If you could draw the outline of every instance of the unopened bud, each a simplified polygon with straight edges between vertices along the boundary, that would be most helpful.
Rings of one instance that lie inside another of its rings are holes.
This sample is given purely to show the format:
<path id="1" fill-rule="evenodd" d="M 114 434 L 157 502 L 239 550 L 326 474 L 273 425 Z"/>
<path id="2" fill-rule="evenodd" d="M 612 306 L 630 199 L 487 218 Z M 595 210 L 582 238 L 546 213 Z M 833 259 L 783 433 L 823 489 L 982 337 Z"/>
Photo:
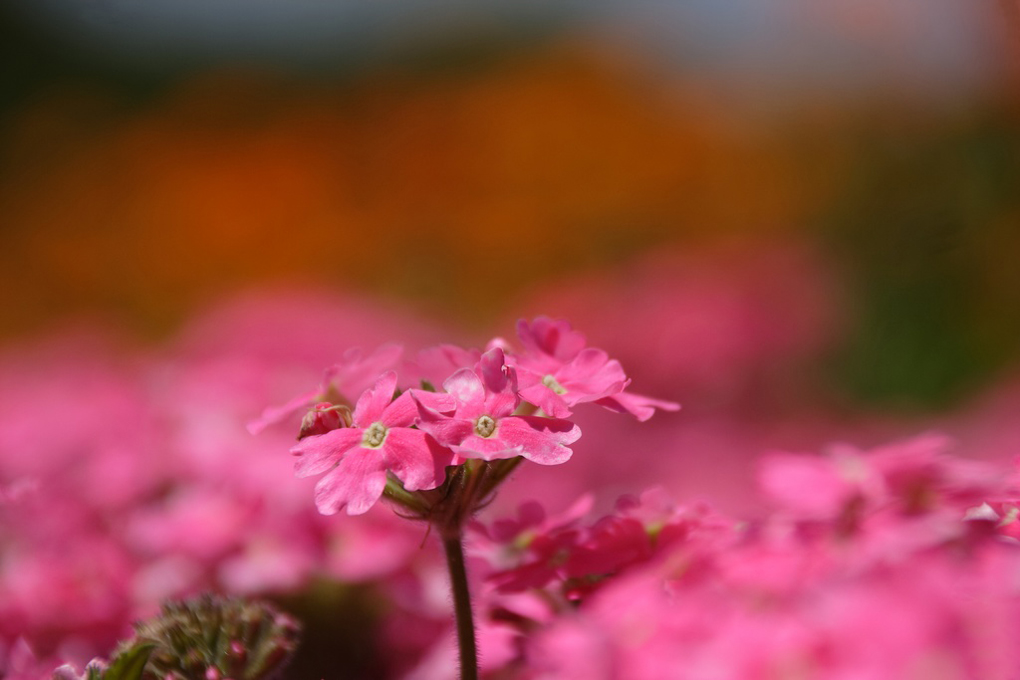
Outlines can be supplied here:
<path id="1" fill-rule="evenodd" d="M 314 435 L 324 434 L 328 432 L 348 425 L 349 409 L 345 406 L 338 406 L 326 401 L 315 404 L 304 416 L 298 436 L 298 440 Z"/>
<path id="2" fill-rule="evenodd" d="M 232 659 L 238 662 L 243 663 L 246 657 L 246 651 L 243 644 L 236 640 L 230 643 L 229 648 L 229 654 Z"/>

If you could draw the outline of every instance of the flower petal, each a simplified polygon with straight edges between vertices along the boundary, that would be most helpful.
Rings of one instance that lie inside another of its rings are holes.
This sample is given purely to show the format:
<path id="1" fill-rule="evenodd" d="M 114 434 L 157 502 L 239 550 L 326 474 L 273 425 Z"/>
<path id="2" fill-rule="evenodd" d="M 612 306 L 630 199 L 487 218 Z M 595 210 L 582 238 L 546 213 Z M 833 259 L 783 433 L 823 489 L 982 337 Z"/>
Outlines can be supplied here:
<path id="1" fill-rule="evenodd" d="M 452 451 L 441 445 L 424 431 L 410 428 L 391 428 L 382 449 L 386 454 L 387 465 L 409 491 L 435 488 L 445 480 L 445 468 L 452 460 Z"/>
<path id="2" fill-rule="evenodd" d="M 466 417 L 474 417 L 481 414 L 484 404 L 485 391 L 482 382 L 476 373 L 470 369 L 462 369 L 446 380 L 443 385 L 446 392 L 456 397 L 459 403 L 456 411 L 459 416 Z"/>
<path id="3" fill-rule="evenodd" d="M 587 348 L 582 351 L 568 364 L 555 374 L 556 380 L 567 390 L 562 396 L 568 405 L 596 400 L 622 391 L 628 383 L 627 377 L 618 361 L 610 359 L 604 351 L 592 348 Z"/>
<path id="4" fill-rule="evenodd" d="M 378 378 L 373 388 L 364 392 L 359 399 L 356 406 L 352 417 L 353 423 L 359 427 L 367 427 L 380 419 L 384 410 L 392 402 L 397 380 L 397 374 L 393 371 L 388 371 Z"/>
<path id="5" fill-rule="evenodd" d="M 519 404 L 520 398 L 517 392 L 517 378 L 516 371 L 511 367 L 506 365 L 503 350 L 497 347 L 486 352 L 478 363 L 476 370 L 483 383 L 485 391 L 483 412 L 489 415 L 498 418 L 511 414 Z"/>
<path id="6" fill-rule="evenodd" d="M 534 354 L 541 353 L 557 359 L 561 362 L 571 361 L 586 345 L 585 336 L 579 332 L 572 330 L 571 325 L 566 320 L 556 320 L 543 316 L 539 316 L 530 324 L 524 319 L 519 320 L 517 326 L 518 336 L 526 350 Z"/>
<path id="7" fill-rule="evenodd" d="M 377 451 L 358 447 L 343 458 L 337 467 L 328 473 L 317 483 L 315 491 L 315 502 L 320 514 L 332 515 L 345 507 L 348 515 L 364 514 L 378 501 L 386 485 L 386 474 L 384 461 Z"/>
<path id="8" fill-rule="evenodd" d="M 410 391 L 403 393 L 385 408 L 379 419 L 386 427 L 408 427 L 413 424 L 418 417 L 418 406 Z"/>
<path id="9" fill-rule="evenodd" d="M 656 399 L 642 395 L 625 392 L 621 392 L 616 394 L 596 400 L 595 402 L 613 411 L 620 413 L 630 413 L 642 422 L 647 421 L 654 413 L 656 409 L 667 411 L 680 411 L 680 403 Z"/>
<path id="10" fill-rule="evenodd" d="M 299 477 L 305 477 L 322 473 L 330 469 L 338 462 L 345 452 L 360 442 L 363 435 L 362 430 L 357 428 L 341 428 L 326 433 L 307 437 L 289 451 L 298 458 L 295 462 L 295 474 Z"/>
<path id="11" fill-rule="evenodd" d="M 451 447 L 461 460 L 474 459 L 489 461 L 506 459 L 524 455 L 521 447 L 513 447 L 500 440 L 494 439 L 487 439 L 475 436 L 467 439 L 464 444 Z"/>
<path id="12" fill-rule="evenodd" d="M 569 421 L 553 418 L 547 418 L 532 416 L 515 416 L 502 419 L 499 423 L 499 437 L 502 442 L 510 447 L 519 447 L 521 451 L 520 455 L 534 462 L 545 465 L 559 464 L 567 461 L 572 456 L 572 450 L 566 446 L 577 440 L 581 434 L 580 428 Z"/>
<path id="13" fill-rule="evenodd" d="M 426 390 L 412 389 L 407 392 L 412 394 L 417 402 L 421 405 L 433 411 L 446 414 L 450 414 L 454 412 L 458 404 L 458 400 L 454 395 L 438 392 L 431 392 Z"/>
<path id="14" fill-rule="evenodd" d="M 465 419 L 447 417 L 434 412 L 419 403 L 419 418 L 418 427 L 429 434 L 442 444 L 447 446 L 459 444 L 466 438 L 472 434 L 474 427 L 472 421 Z"/>
<path id="15" fill-rule="evenodd" d="M 349 399 L 372 386 L 383 372 L 392 369 L 397 363 L 403 352 L 403 347 L 398 344 L 387 344 L 377 348 L 371 355 L 363 358 L 361 350 L 357 348 L 353 348 L 347 351 L 342 362 L 332 367 L 324 384 L 333 386 Z"/>
<path id="16" fill-rule="evenodd" d="M 564 418 L 571 415 L 571 410 L 563 398 L 542 382 L 540 375 L 535 381 L 530 378 L 535 374 L 529 374 L 527 381 L 531 383 L 520 387 L 519 392 L 522 399 L 538 407 L 545 413 L 556 418 Z M 526 382 L 522 371 L 522 384 Z"/>
<path id="17" fill-rule="evenodd" d="M 247 423 L 246 427 L 250 434 L 257 435 L 267 427 L 280 422 L 289 417 L 310 406 L 318 400 L 321 390 L 317 389 L 295 397 L 282 406 L 268 407 L 263 411 L 260 417 Z"/>

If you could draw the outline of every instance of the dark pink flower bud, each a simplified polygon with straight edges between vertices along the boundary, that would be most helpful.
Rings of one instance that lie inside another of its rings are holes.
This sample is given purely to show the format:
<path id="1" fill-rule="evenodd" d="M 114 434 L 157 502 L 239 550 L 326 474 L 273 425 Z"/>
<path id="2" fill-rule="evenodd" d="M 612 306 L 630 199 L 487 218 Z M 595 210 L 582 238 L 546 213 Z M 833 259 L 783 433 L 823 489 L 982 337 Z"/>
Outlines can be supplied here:
<path id="1" fill-rule="evenodd" d="M 324 401 L 316 404 L 304 415 L 298 437 L 298 441 L 309 436 L 323 434 L 347 426 L 350 413 L 348 407 L 335 405 L 329 402 Z"/>

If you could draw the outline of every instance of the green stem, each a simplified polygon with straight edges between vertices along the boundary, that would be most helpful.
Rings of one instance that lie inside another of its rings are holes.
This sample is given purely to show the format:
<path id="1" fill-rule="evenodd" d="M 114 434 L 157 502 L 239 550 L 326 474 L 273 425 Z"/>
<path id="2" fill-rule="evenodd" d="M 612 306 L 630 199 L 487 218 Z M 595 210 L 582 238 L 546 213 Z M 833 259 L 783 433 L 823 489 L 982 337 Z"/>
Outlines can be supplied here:
<path id="1" fill-rule="evenodd" d="M 390 477 L 387 482 L 383 492 L 384 497 L 385 497 L 409 510 L 418 514 L 426 513 L 428 509 L 420 496 L 420 495 L 406 491 L 396 478 Z"/>
<path id="2" fill-rule="evenodd" d="M 523 457 L 518 456 L 513 458 L 500 460 L 490 464 L 492 470 L 482 484 L 478 499 L 482 499 L 487 496 L 501 483 L 524 461 Z"/>
<path id="3" fill-rule="evenodd" d="M 478 680 L 478 664 L 475 631 L 463 549 L 462 534 L 458 527 L 457 532 L 442 536 L 450 575 L 451 589 L 453 595 L 460 664 L 460 680 Z"/>

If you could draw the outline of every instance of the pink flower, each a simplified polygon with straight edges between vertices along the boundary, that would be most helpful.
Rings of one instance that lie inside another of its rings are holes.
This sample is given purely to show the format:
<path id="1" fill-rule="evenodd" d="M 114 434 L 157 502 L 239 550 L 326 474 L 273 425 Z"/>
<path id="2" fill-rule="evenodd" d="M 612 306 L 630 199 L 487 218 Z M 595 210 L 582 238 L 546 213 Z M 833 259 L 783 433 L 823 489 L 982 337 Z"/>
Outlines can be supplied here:
<path id="1" fill-rule="evenodd" d="M 456 397 L 456 408 L 451 416 L 444 415 L 421 406 L 419 427 L 433 435 L 440 442 L 448 446 L 462 459 L 494 460 L 519 456 L 543 465 L 561 464 L 573 454 L 568 446 L 580 437 L 580 429 L 569 421 L 552 418 L 511 415 L 519 403 L 514 370 L 505 365 L 503 350 L 495 347 L 484 354 L 475 369 L 461 369 L 442 384 L 448 394 Z"/>
<path id="2" fill-rule="evenodd" d="M 762 489 L 800 520 L 828 520 L 839 521 L 845 530 L 855 529 L 862 515 L 883 510 L 896 515 L 919 517 L 944 512 L 959 518 L 968 509 L 1001 496 L 1006 485 L 1000 474 L 986 463 L 955 458 L 946 454 L 950 442 L 945 436 L 926 434 L 864 452 L 847 445 L 832 446 L 825 457 L 774 453 L 763 458 L 759 478 Z"/>
<path id="3" fill-rule="evenodd" d="M 850 510 L 858 514 L 862 503 L 867 502 L 869 506 L 878 502 L 885 492 L 884 482 L 874 469 L 860 454 L 845 447 L 833 448 L 828 456 L 819 456 L 776 452 L 765 455 L 759 462 L 759 485 L 766 494 L 800 518 L 814 520 L 831 520 Z"/>
<path id="4" fill-rule="evenodd" d="M 501 593 L 518 592 L 526 589 L 541 587 L 560 576 L 564 563 L 575 547 L 581 534 L 576 526 L 581 517 L 591 510 L 593 499 L 590 494 L 581 497 L 561 514 L 548 517 L 543 506 L 534 500 L 519 505 L 516 518 L 497 519 L 489 527 L 477 522 L 471 524 L 472 539 L 470 545 L 471 554 L 483 557 L 496 571 L 488 577 Z"/>
<path id="5" fill-rule="evenodd" d="M 441 484 L 445 476 L 445 466 L 451 463 L 452 453 L 424 431 L 412 428 L 417 415 L 416 403 L 410 391 L 393 400 L 397 377 L 391 370 L 379 378 L 374 387 L 361 396 L 352 415 L 352 426 L 308 437 L 290 451 L 298 458 L 295 468 L 299 477 L 326 473 L 316 485 L 316 506 L 322 514 L 333 514 L 344 507 L 350 515 L 364 514 L 379 499 L 386 484 L 388 471 L 393 473 L 408 490 L 431 489 Z"/>
<path id="6" fill-rule="evenodd" d="M 567 321 L 538 317 L 530 324 L 523 319 L 518 322 L 518 335 L 525 350 L 525 354 L 513 358 L 514 366 L 518 369 L 521 397 L 554 417 L 562 418 L 571 415 L 571 408 L 579 403 L 596 402 L 613 411 L 630 413 L 642 421 L 649 419 L 656 408 L 673 411 L 680 409 L 678 404 L 623 392 L 630 382 L 618 361 L 611 359 L 603 350 L 587 347 L 584 336 L 573 330 Z"/>
<path id="7" fill-rule="evenodd" d="M 450 376 L 458 370 L 473 366 L 479 361 L 481 354 L 477 349 L 465 349 L 455 345 L 445 344 L 420 350 L 414 361 L 407 362 L 404 369 L 417 380 L 426 381 L 434 385 L 440 385 Z"/>
<path id="8" fill-rule="evenodd" d="M 52 671 L 58 662 L 51 659 L 39 658 L 25 639 L 19 636 L 10 646 L 4 644 L 4 640 L 0 638 L 0 676 L 8 680 L 43 680 L 50 677 L 61 678 L 58 674 L 63 667 L 57 668 L 56 672 Z"/>
<path id="9" fill-rule="evenodd" d="M 528 355 L 532 365 L 541 371 L 552 370 L 573 360 L 588 345 L 585 336 L 581 333 L 572 329 L 570 323 L 564 320 L 554 320 L 544 316 L 538 316 L 530 325 L 525 319 L 520 319 L 517 324 L 518 336 Z"/>

